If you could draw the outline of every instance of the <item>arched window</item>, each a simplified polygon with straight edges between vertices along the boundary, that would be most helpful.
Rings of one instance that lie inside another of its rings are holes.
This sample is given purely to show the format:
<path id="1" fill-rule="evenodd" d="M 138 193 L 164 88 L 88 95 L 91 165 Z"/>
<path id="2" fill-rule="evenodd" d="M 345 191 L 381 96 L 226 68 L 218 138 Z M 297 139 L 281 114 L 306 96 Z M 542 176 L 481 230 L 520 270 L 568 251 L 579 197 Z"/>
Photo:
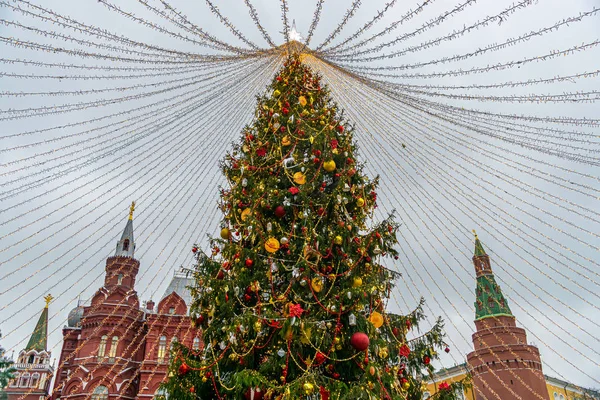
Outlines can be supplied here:
<path id="1" fill-rule="evenodd" d="M 119 338 L 118 336 L 113 336 L 111 345 L 109 353 L 109 362 L 114 362 L 115 356 L 116 358 L 118 342 Z"/>
<path id="2" fill-rule="evenodd" d="M 32 354 L 31 354 L 28 359 L 28 363 L 31 364 L 33 364 L 35 359 L 35 356 Z"/>
<path id="3" fill-rule="evenodd" d="M 30 374 L 28 373 L 23 373 L 21 376 L 20 380 L 20 384 L 19 386 L 23 388 L 25 387 L 29 387 L 30 383 Z"/>
<path id="4" fill-rule="evenodd" d="M 564 395 L 560 394 L 559 399 L 560 400 L 565 400 L 565 399 Z"/>
<path id="5" fill-rule="evenodd" d="M 123 249 L 121 250 L 125 251 L 128 251 L 129 249 L 129 240 L 127 239 L 125 239 L 123 243 Z"/>
<path id="6" fill-rule="evenodd" d="M 153 400 L 168 400 L 169 396 L 168 397 L 168 392 L 164 389 L 163 388 L 159 388 L 155 393 Z"/>
<path id="7" fill-rule="evenodd" d="M 13 387 L 18 387 L 20 377 L 18 373 L 16 373 L 10 383 L 10 386 Z"/>
<path id="8" fill-rule="evenodd" d="M 101 337 L 101 339 L 100 344 L 99 344 L 97 356 L 99 361 L 105 356 L 106 346 L 108 337 L 105 335 Z"/>
<path id="9" fill-rule="evenodd" d="M 33 388 L 35 388 L 38 386 L 39 382 L 40 374 L 38 373 L 33 373 L 31 379 L 31 385 L 29 385 Z"/>
<path id="10" fill-rule="evenodd" d="M 163 363 L 165 361 L 165 357 L 167 341 L 167 337 L 165 336 L 161 336 L 159 340 L 158 351 L 157 356 L 157 360 L 159 363 Z"/>
<path id="11" fill-rule="evenodd" d="M 199 337 L 195 337 L 193 340 L 193 347 L 192 345 L 193 350 L 199 350 L 200 348 L 200 339 Z"/>
<path id="12" fill-rule="evenodd" d="M 558 393 L 554 392 L 553 394 L 554 400 L 558 400 L 559 398 Z"/>
<path id="13" fill-rule="evenodd" d="M 123 278 L 123 274 L 118 274 L 117 281 L 117 285 L 122 285 Z"/>
<path id="14" fill-rule="evenodd" d="M 428 392 L 424 392 L 423 396 L 423 400 L 426 400 L 430 398 L 430 393 Z"/>
<path id="15" fill-rule="evenodd" d="M 96 387 L 92 395 L 91 400 L 108 400 L 108 394 L 109 392 L 107 387 L 101 385 Z"/>

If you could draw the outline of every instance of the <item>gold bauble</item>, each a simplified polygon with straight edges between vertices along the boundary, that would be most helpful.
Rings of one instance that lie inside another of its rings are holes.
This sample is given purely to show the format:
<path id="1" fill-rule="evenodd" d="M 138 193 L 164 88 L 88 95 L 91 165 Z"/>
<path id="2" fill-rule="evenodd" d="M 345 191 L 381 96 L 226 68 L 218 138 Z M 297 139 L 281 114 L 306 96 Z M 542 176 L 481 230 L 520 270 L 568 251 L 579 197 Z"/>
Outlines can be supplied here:
<path id="1" fill-rule="evenodd" d="M 311 280 L 311 286 L 314 292 L 318 293 L 322 291 L 323 287 L 323 280 L 320 278 L 315 278 Z"/>
<path id="2" fill-rule="evenodd" d="M 276 90 L 273 92 L 273 96 L 276 97 L 280 95 L 282 93 L 278 90 Z"/>
<path id="3" fill-rule="evenodd" d="M 221 238 L 226 240 L 230 238 L 230 233 L 231 235 L 229 228 L 225 227 L 223 229 L 222 227 L 220 234 Z"/>
<path id="4" fill-rule="evenodd" d="M 410 387 L 410 383 L 407 381 L 403 383 L 402 386 L 402 387 L 404 390 L 408 390 Z"/>
<path id="5" fill-rule="evenodd" d="M 245 221 L 251 214 L 251 209 L 249 208 L 247 208 L 242 211 L 241 216 L 242 221 Z"/>
<path id="6" fill-rule="evenodd" d="M 310 395 L 314 392 L 314 388 L 315 388 L 313 384 L 309 382 L 307 382 L 303 384 L 303 388 L 306 395 Z"/>
<path id="7" fill-rule="evenodd" d="M 294 172 L 293 178 L 294 182 L 299 185 L 302 185 L 306 183 L 306 178 L 305 174 L 299 171 L 295 173 Z"/>
<path id="8" fill-rule="evenodd" d="M 356 201 L 357 206 L 359 207 L 363 207 L 365 203 L 365 200 L 362 198 L 358 198 Z"/>
<path id="9" fill-rule="evenodd" d="M 339 344 L 340 344 L 341 340 L 342 339 L 338 336 L 336 336 L 333 341 L 335 345 L 336 343 L 336 345 Z"/>
<path id="10" fill-rule="evenodd" d="M 337 245 L 341 245 L 343 243 L 343 239 L 341 235 L 340 237 L 339 235 L 334 238 L 334 243 Z"/>
<path id="11" fill-rule="evenodd" d="M 282 139 L 282 145 L 285 146 L 289 146 L 291 143 L 291 141 L 289 137 L 288 136 L 284 136 Z"/>
<path id="12" fill-rule="evenodd" d="M 274 253 L 278 251 L 280 247 L 280 243 L 276 238 L 272 237 L 265 242 L 265 250 L 270 253 Z"/>
<path id="13" fill-rule="evenodd" d="M 328 160 L 323 163 L 323 169 L 328 172 L 332 172 L 336 169 L 336 165 L 334 160 Z"/>
<path id="14" fill-rule="evenodd" d="M 298 99 L 299 103 L 304 107 L 305 105 L 306 107 L 307 101 L 305 96 L 300 96 Z"/>
<path id="15" fill-rule="evenodd" d="M 382 315 L 378 312 L 377 311 L 373 312 L 369 318 L 369 321 L 373 324 L 375 328 L 379 328 L 383 325 L 384 321 L 384 319 Z"/>
<path id="16" fill-rule="evenodd" d="M 353 285 L 352 286 L 356 288 L 362 286 L 362 278 L 360 277 L 355 277 L 353 281 Z"/>

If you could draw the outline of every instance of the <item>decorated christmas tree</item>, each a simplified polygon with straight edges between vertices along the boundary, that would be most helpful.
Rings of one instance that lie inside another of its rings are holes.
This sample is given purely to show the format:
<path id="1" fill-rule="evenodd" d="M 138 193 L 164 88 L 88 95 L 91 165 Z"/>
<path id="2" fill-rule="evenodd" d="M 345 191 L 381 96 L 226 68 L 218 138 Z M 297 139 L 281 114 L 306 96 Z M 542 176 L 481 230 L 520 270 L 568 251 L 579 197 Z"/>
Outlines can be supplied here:
<path id="1" fill-rule="evenodd" d="M 382 265 L 382 257 L 396 257 L 396 224 L 391 216 L 380 223 L 367 226 L 377 202 L 377 179 L 368 180 L 357 157 L 352 129 L 317 76 L 296 55 L 288 58 L 263 97 L 259 97 L 253 124 L 244 128 L 241 140 L 225 158 L 221 166 L 229 185 L 221 191 L 220 206 L 223 216 L 220 237 L 211 239 L 212 255 L 197 252 L 192 312 L 197 325 L 203 327 L 204 349 L 195 350 L 175 345 L 166 390 L 177 399 L 422 399 L 423 381 L 432 371 L 431 361 L 444 346 L 441 320 L 426 332 L 416 330 L 423 316 L 421 303 L 408 316 L 386 313 L 386 303 L 398 274 Z M 453 399 L 454 387 L 444 384 L 433 398 Z"/>

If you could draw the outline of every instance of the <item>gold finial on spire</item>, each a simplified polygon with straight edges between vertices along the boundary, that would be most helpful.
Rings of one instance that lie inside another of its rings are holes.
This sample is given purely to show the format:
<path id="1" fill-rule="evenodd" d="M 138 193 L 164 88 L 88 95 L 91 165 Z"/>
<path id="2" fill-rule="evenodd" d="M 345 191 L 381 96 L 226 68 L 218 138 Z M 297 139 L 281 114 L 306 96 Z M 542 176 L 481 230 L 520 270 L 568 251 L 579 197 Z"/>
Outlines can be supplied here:
<path id="1" fill-rule="evenodd" d="M 48 294 L 48 295 L 44 297 L 44 299 L 46 303 L 45 308 L 48 308 L 50 303 L 54 298 L 51 294 Z"/>
<path id="2" fill-rule="evenodd" d="M 132 201 L 132 203 L 130 207 L 129 220 L 132 220 L 133 218 L 133 213 L 135 209 L 135 201 Z"/>
<path id="3" fill-rule="evenodd" d="M 476 239 L 478 239 L 478 236 L 474 228 L 472 231 L 475 236 Z"/>

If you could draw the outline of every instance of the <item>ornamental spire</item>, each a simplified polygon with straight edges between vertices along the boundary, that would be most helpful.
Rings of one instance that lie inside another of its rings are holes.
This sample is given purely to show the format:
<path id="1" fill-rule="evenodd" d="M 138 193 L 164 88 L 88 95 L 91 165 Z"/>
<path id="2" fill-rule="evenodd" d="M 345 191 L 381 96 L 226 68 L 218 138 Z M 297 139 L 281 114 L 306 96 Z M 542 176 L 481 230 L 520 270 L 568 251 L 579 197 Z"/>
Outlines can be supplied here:
<path id="1" fill-rule="evenodd" d="M 132 202 L 129 213 L 129 217 L 122 235 L 120 240 L 118 241 L 116 249 L 115 256 L 125 257 L 129 257 L 133 258 L 134 254 L 135 246 L 133 232 L 133 213 L 135 209 L 135 202 Z"/>
<path id="2" fill-rule="evenodd" d="M 503 295 L 499 285 L 496 282 L 491 266 L 490 259 L 483 247 L 475 231 L 473 230 L 475 237 L 475 249 L 473 258 L 473 262 L 475 267 L 477 280 L 475 309 L 476 307 L 476 320 L 480 320 L 485 318 L 503 316 L 513 316 L 507 301 Z"/>
<path id="3" fill-rule="evenodd" d="M 129 220 L 133 220 L 133 215 L 135 208 L 135 201 L 132 201 L 130 208 L 129 219 Z"/>
<path id="4" fill-rule="evenodd" d="M 46 304 L 39 318 L 35 328 L 32 334 L 26 347 L 24 351 L 35 350 L 39 352 L 43 351 L 47 351 L 48 311 L 49 304 L 53 298 L 49 293 L 48 295 L 44 297 Z"/>
<path id="5" fill-rule="evenodd" d="M 475 237 L 475 247 L 474 256 L 478 257 L 479 256 L 483 256 L 487 255 L 481 243 L 475 230 L 472 231 Z"/>

